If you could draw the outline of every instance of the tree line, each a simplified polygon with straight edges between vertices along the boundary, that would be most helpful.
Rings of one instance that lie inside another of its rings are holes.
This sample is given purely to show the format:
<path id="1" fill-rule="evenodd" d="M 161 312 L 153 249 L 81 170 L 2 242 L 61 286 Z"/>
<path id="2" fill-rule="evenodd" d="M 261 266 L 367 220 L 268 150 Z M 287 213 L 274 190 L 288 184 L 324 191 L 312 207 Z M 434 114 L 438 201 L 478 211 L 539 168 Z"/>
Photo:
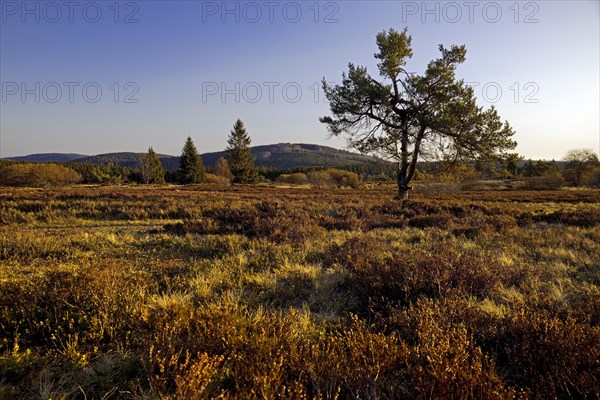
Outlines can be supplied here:
<path id="1" fill-rule="evenodd" d="M 130 183 L 151 184 L 174 183 L 207 183 L 228 184 L 234 182 L 245 183 L 242 179 L 236 180 L 227 157 L 219 159 L 214 168 L 205 168 L 192 139 L 188 138 L 184 145 L 178 170 L 165 170 L 151 146 L 137 168 L 124 167 L 112 162 L 107 165 L 71 162 L 33 163 L 18 161 L 0 160 L 0 184 L 7 186 L 57 186 L 75 184 L 113 184 Z M 486 162 L 442 160 L 433 162 L 422 162 L 418 164 L 414 180 L 421 182 L 467 182 L 477 180 L 493 180 L 504 179 L 524 181 L 526 188 L 538 190 L 547 189 L 557 189 L 565 185 L 576 186 L 600 187 L 600 162 L 593 151 L 584 149 L 569 150 L 561 161 L 527 160 L 514 152 L 504 159 Z M 333 168 L 325 167 L 303 167 L 284 169 L 255 166 L 247 152 L 241 165 L 248 164 L 254 172 L 243 174 L 236 170 L 243 178 L 250 176 L 246 183 L 266 181 L 295 185 L 309 184 L 316 187 L 357 187 L 360 182 L 391 182 L 395 179 L 396 165 L 388 162 L 369 162 Z"/>
<path id="2" fill-rule="evenodd" d="M 212 174 L 233 183 L 246 184 L 254 184 L 260 182 L 259 172 L 254 162 L 250 147 L 251 141 L 242 121 L 238 119 L 230 132 L 227 143 L 226 156 L 218 160 Z M 188 136 L 182 149 L 179 166 L 174 177 L 176 182 L 183 184 L 192 184 L 209 182 L 209 178 L 201 157 L 191 137 Z M 164 183 L 165 170 L 151 147 L 141 163 L 141 170 L 146 170 L 146 176 L 145 183 Z"/>
<path id="3" fill-rule="evenodd" d="M 560 186 L 566 182 L 575 186 L 600 184 L 600 163 L 595 153 L 585 149 L 571 150 L 565 157 L 566 169 L 555 162 L 525 160 L 518 153 L 508 153 L 516 147 L 513 130 L 507 121 L 503 122 L 494 107 L 485 110 L 477 105 L 473 90 L 464 80 L 456 78 L 456 68 L 466 60 L 466 46 L 439 47 L 440 56 L 429 62 L 423 74 L 409 72 L 405 64 L 413 57 L 412 38 L 405 29 L 401 32 L 391 29 L 376 35 L 379 80 L 368 73 L 367 68 L 350 63 L 341 83 L 332 85 L 323 80 L 323 89 L 329 102 L 331 115 L 320 118 L 334 136 L 346 134 L 351 146 L 363 153 L 376 154 L 389 162 L 353 164 L 343 168 L 363 179 L 396 181 L 400 200 L 407 197 L 413 180 L 455 180 L 463 177 L 500 178 L 538 178 L 529 181 L 550 188 Z M 76 174 L 54 167 L 42 172 L 39 167 L 21 165 L 2 169 L 0 184 L 23 180 L 59 183 L 61 175 L 64 182 L 105 183 L 133 182 L 160 184 L 165 182 L 186 184 L 231 182 L 242 184 L 254 184 L 262 179 L 299 182 L 344 181 L 345 174 L 321 168 L 282 170 L 256 167 L 250 148 L 251 141 L 242 121 L 238 119 L 230 133 L 225 157 L 220 159 L 212 171 L 207 171 L 191 137 L 187 138 L 181 152 L 179 167 L 176 171 L 165 171 L 153 148 L 149 148 L 138 168 L 125 168 L 113 163 L 103 166 L 75 163 L 61 163 L 62 167 L 72 170 Z"/>

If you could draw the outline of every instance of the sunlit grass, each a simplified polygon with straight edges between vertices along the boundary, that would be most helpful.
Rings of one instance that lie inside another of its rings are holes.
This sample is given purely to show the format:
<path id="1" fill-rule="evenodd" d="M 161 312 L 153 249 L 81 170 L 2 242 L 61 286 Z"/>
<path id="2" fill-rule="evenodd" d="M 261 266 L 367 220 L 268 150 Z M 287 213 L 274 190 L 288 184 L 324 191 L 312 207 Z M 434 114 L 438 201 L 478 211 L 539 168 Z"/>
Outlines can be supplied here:
<path id="1" fill-rule="evenodd" d="M 98 187 L 54 190 L 0 189 L 0 398 L 285 398 L 510 398 L 595 397 L 600 391 L 600 312 L 600 196 L 597 191 L 436 193 L 416 196 L 403 208 L 391 200 L 391 190 L 314 190 L 264 187 L 198 188 L 111 188 Z"/>

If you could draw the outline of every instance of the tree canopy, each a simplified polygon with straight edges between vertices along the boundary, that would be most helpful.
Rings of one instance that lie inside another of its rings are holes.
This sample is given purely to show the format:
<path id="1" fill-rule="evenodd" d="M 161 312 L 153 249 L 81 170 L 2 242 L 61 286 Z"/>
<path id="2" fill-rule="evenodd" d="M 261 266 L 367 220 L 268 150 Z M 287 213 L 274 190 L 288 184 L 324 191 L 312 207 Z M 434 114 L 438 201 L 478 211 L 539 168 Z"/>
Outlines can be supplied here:
<path id="1" fill-rule="evenodd" d="M 141 161 L 139 169 L 142 177 L 143 182 L 147 184 L 151 183 L 160 184 L 165 182 L 165 172 L 163 167 L 159 159 L 154 151 L 152 147 L 150 147 L 147 153 Z"/>
<path id="2" fill-rule="evenodd" d="M 206 172 L 200 155 L 196 147 L 189 135 L 183 147 L 180 159 L 180 165 L 178 171 L 178 178 L 181 183 L 187 184 L 204 182 L 205 178 Z"/>
<path id="3" fill-rule="evenodd" d="M 596 166 L 600 165 L 599 159 L 595 152 L 590 149 L 573 149 L 568 151 L 564 158 L 567 163 L 567 169 L 573 173 L 576 187 L 580 185 L 584 174 Z"/>
<path id="4" fill-rule="evenodd" d="M 363 153 L 373 153 L 397 162 L 397 174 L 398 194 L 400 198 L 406 197 L 419 159 L 466 159 L 475 160 L 495 157 L 517 146 L 512 139 L 514 132 L 507 122 L 502 122 L 495 108 L 484 109 L 477 105 L 473 89 L 455 76 L 456 67 L 466 60 L 466 50 L 464 46 L 439 47 L 440 57 L 431 61 L 423 74 L 410 73 L 405 67 L 407 60 L 412 57 L 411 38 L 405 29 L 401 32 L 392 29 L 377 34 L 376 41 L 379 51 L 375 56 L 378 61 L 380 80 L 375 79 L 367 72 L 367 68 L 350 63 L 340 85 L 329 85 L 323 78 L 323 88 L 330 105 L 331 115 L 320 118 L 334 136 L 346 134 L 351 145 Z"/>
<path id="5" fill-rule="evenodd" d="M 242 121 L 239 118 L 234 125 L 233 129 L 230 133 L 228 140 L 228 146 L 226 150 L 226 160 L 228 161 L 231 172 L 234 177 L 233 183 L 251 184 L 259 182 L 259 176 L 258 171 L 254 163 L 254 159 L 250 149 L 251 140 L 246 131 Z"/>

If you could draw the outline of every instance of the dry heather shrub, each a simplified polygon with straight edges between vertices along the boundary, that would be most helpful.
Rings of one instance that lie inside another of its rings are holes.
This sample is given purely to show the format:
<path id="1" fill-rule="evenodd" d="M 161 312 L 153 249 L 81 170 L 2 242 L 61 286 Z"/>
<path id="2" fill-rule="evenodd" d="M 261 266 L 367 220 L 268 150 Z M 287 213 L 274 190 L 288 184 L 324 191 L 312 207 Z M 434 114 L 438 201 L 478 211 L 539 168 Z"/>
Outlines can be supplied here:
<path id="1" fill-rule="evenodd" d="M 255 226 L 254 230 L 256 237 L 264 237 L 279 243 L 291 242 L 294 243 L 301 243 L 309 239 L 315 239 L 322 236 L 325 233 L 323 228 L 319 227 L 308 212 L 299 208 L 296 209 L 276 203 L 263 202 L 257 206 L 260 216 Z"/>
<path id="2" fill-rule="evenodd" d="M 497 335 L 490 340 L 495 343 L 499 359 L 506 374 L 507 381 L 519 387 L 530 390 L 532 397 L 541 399 L 554 398 L 597 398 L 600 393 L 600 327 L 579 323 L 572 319 L 562 320 L 539 311 L 517 311 L 501 321 L 496 327 Z"/>
<path id="3" fill-rule="evenodd" d="M 209 387 L 219 372 L 223 362 L 223 356 L 210 356 L 204 352 L 194 357 L 186 356 L 183 362 L 178 362 L 176 356 L 169 360 L 163 360 L 158 362 L 173 363 L 176 365 L 163 365 L 163 371 L 169 368 L 173 368 L 178 371 L 175 377 L 175 393 L 172 397 L 168 395 L 166 398 L 195 400 L 196 399 L 209 399 L 214 397 L 214 393 L 212 393 Z"/>
<path id="4" fill-rule="evenodd" d="M 412 217 L 409 221 L 409 226 L 419 228 L 427 228 L 431 227 L 435 228 L 446 229 L 450 227 L 452 222 L 452 216 L 446 213 L 439 213 L 441 214 L 425 215 L 419 215 Z"/>
<path id="5" fill-rule="evenodd" d="M 489 356 L 493 357 L 498 370 L 502 372 L 503 382 L 510 385 L 523 396 L 537 399 L 560 398 L 597 398 L 600 386 L 599 377 L 600 363 L 600 329 L 585 322 L 578 322 L 571 317 L 559 318 L 550 312 L 530 309 L 512 309 L 495 305 L 487 301 L 477 302 L 457 295 L 437 301 L 419 299 L 414 306 L 404 309 L 395 308 L 389 311 L 387 316 L 378 322 L 387 330 L 395 330 L 412 345 L 422 344 L 422 335 L 418 330 L 433 322 L 444 328 L 442 334 L 432 335 L 437 338 L 448 336 L 456 326 L 468 332 L 467 336 Z"/>
<path id="6" fill-rule="evenodd" d="M 393 333 L 388 335 L 371 331 L 365 323 L 353 317 L 350 324 L 343 330 L 337 330 L 321 337 L 307 348 L 305 357 L 306 373 L 309 378 L 311 389 L 317 397 L 332 398 L 362 398 L 367 399 L 390 398 L 400 398 L 404 397 L 403 367 L 409 358 L 409 351 L 406 345 Z"/>
<path id="7" fill-rule="evenodd" d="M 476 345 L 464 326 L 442 322 L 440 311 L 430 302 L 424 302 L 412 313 L 414 342 L 410 344 L 405 343 L 396 332 L 384 333 L 372 331 L 362 322 L 355 319 L 343 330 L 320 338 L 318 344 L 314 344 L 305 358 L 309 376 L 315 392 L 331 399 L 339 393 L 342 398 L 363 398 L 367 399 L 390 398 L 411 398 L 418 399 L 441 398 L 470 399 L 514 399 L 514 392 L 504 384 L 495 372 L 494 363 Z"/>
<path id="8" fill-rule="evenodd" d="M 351 239 L 342 245 L 337 252 L 336 262 L 354 274 L 349 283 L 351 288 L 366 301 L 383 306 L 389 302 L 409 303 L 422 296 L 434 298 L 443 297 L 454 291 L 458 291 L 482 298 L 489 294 L 501 280 L 501 276 L 498 272 L 500 267 L 490 260 L 480 259 L 467 254 L 459 254 L 448 248 L 441 248 L 439 255 L 408 248 L 403 251 L 390 254 L 385 247 L 374 239 L 368 237 Z"/>
<path id="9" fill-rule="evenodd" d="M 10 338 L 6 346 L 13 346 L 17 336 L 20 345 L 31 348 L 48 346 L 50 342 L 61 348 L 73 347 L 74 352 L 92 350 L 110 350 L 120 343 L 128 343 L 135 338 L 134 329 L 130 322 L 136 319 L 140 312 L 142 297 L 139 287 L 148 283 L 145 279 L 128 271 L 123 271 L 111 266 L 103 268 L 85 266 L 76 270 L 65 268 L 50 269 L 30 277 L 25 281 L 8 281 L 0 283 L 0 332 L 2 337 Z"/>
<path id="10" fill-rule="evenodd" d="M 369 212 L 365 207 L 355 206 L 349 206 L 343 205 L 343 206 L 329 210 L 325 214 L 320 216 L 319 225 L 329 230 L 348 230 L 352 231 L 357 230 L 362 230 L 366 227 L 371 216 Z"/>
<path id="11" fill-rule="evenodd" d="M 464 325 L 452 325 L 444 322 L 442 309 L 431 301 L 421 301 L 413 312 L 417 320 L 416 325 L 416 332 L 417 344 L 412 348 L 411 357 L 408 368 L 408 374 L 414 393 L 412 398 L 421 399 L 429 398 L 478 399 L 514 399 L 514 391 L 505 385 L 502 380 L 495 372 L 494 362 L 478 347 Z"/>
<path id="12" fill-rule="evenodd" d="M 205 307 L 197 307 L 188 302 L 177 302 L 171 306 L 150 309 L 144 323 L 150 334 L 148 345 L 153 349 L 146 362 L 148 373 L 153 377 L 151 382 L 156 391 L 175 395 L 177 387 L 177 376 L 182 375 L 177 366 L 185 362 L 188 354 L 206 354 L 223 360 L 218 373 L 213 374 L 203 395 L 210 397 L 225 391 L 237 398 L 285 398 L 285 394 L 298 394 L 299 390 L 294 383 L 299 379 L 298 367 L 302 364 L 299 351 L 299 340 L 306 334 L 311 335 L 309 330 L 297 330 L 297 318 L 292 314 L 280 318 L 276 315 L 257 312 L 253 314 L 231 305 L 209 305 Z M 197 362 L 194 356 L 193 362 Z"/>
<path id="13" fill-rule="evenodd" d="M 399 397 L 403 394 L 402 369 L 408 358 L 407 348 L 396 335 L 386 335 L 372 331 L 364 323 L 354 319 L 350 325 L 337 327 L 330 331 L 302 322 L 302 317 L 292 312 L 288 316 L 262 312 L 250 314 L 240 309 L 215 305 L 200 309 L 186 303 L 159 309 L 151 309 L 147 319 L 147 327 L 153 332 L 152 347 L 148 365 L 152 386 L 156 392 L 178 397 L 187 386 L 184 379 L 191 379 L 196 372 L 188 366 L 188 354 L 205 354 L 198 359 L 196 355 L 189 364 L 210 362 L 209 374 L 200 374 L 198 387 L 205 388 L 198 397 L 216 396 L 223 393 L 224 397 L 243 398 L 362 398 L 370 399 Z"/>
<path id="14" fill-rule="evenodd" d="M 369 269 L 378 264 L 384 264 L 389 253 L 386 245 L 372 236 L 357 236 L 347 240 L 341 246 L 334 244 L 331 252 L 335 254 L 334 261 L 351 272 L 355 272 Z"/>
<path id="15" fill-rule="evenodd" d="M 215 234 L 219 232 L 219 227 L 214 220 L 207 218 L 199 218 L 201 219 L 189 220 L 184 222 L 170 223 L 164 225 L 162 231 L 178 235 L 195 234 Z"/>
<path id="16" fill-rule="evenodd" d="M 175 390 L 175 378 L 178 373 L 179 366 L 189 354 L 202 354 L 194 348 L 185 349 L 180 346 L 185 337 L 189 332 L 191 320 L 193 316 L 193 308 L 186 298 L 164 297 L 161 299 L 157 299 L 145 309 L 142 318 L 142 331 L 146 340 L 143 347 L 147 349 L 144 364 L 150 385 L 153 389 L 161 393 Z M 174 346 L 168 345 L 171 340 Z"/>
<path id="17" fill-rule="evenodd" d="M 524 188 L 527 190 L 558 190 L 562 188 L 565 184 L 565 179 L 559 172 L 555 172 L 536 177 L 530 177 L 525 180 Z"/>
<path id="18" fill-rule="evenodd" d="M 442 206 L 434 204 L 427 204 L 412 202 L 407 211 L 409 218 L 408 224 L 413 227 L 424 228 L 432 227 L 436 228 L 449 230 L 455 235 L 463 235 L 470 237 L 486 233 L 491 229 L 496 230 L 506 230 L 517 226 L 514 216 L 471 204 L 469 205 L 446 205 Z"/>
<path id="19" fill-rule="evenodd" d="M 587 210 L 569 211 L 561 210 L 546 214 L 541 214 L 528 217 L 534 222 L 544 222 L 552 224 L 559 224 L 582 227 L 594 227 L 600 225 L 600 210 Z"/>
<path id="20" fill-rule="evenodd" d="M 498 282 L 498 276 L 492 268 L 484 261 L 465 254 L 457 254 L 450 250 L 444 250 L 448 253 L 434 254 L 423 252 L 416 252 L 411 255 L 400 254 L 394 261 L 402 272 L 401 278 L 404 282 L 405 292 L 409 298 L 414 299 L 422 294 L 428 297 L 438 297 L 447 295 L 453 289 L 479 297 L 485 296 Z"/>
<path id="21" fill-rule="evenodd" d="M 210 210 L 206 212 L 207 216 L 199 220 L 173 224 L 168 224 L 163 227 L 165 231 L 178 234 L 237 233 L 251 237 L 266 238 L 278 243 L 290 242 L 295 243 L 301 243 L 310 238 L 315 238 L 324 235 L 324 229 L 319 227 L 308 212 L 298 207 L 287 206 L 277 202 L 262 202 L 255 205 L 239 208 L 224 207 Z"/>

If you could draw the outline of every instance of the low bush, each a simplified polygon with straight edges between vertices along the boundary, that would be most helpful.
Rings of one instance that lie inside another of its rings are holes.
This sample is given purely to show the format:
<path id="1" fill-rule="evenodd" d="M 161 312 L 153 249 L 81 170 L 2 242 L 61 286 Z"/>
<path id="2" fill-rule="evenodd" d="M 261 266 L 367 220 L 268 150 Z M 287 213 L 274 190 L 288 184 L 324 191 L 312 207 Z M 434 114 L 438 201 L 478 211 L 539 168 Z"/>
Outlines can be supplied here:
<path id="1" fill-rule="evenodd" d="M 501 281 L 500 267 L 489 260 L 479 259 L 469 255 L 456 253 L 449 249 L 441 248 L 438 254 L 406 248 L 401 251 L 391 253 L 370 240 L 354 240 L 340 247 L 336 261 L 341 265 L 349 268 L 353 275 L 350 283 L 351 287 L 373 306 L 384 307 L 388 304 L 409 304 L 422 297 L 433 298 L 443 298 L 456 291 L 480 298 L 487 296 Z M 367 250 L 376 252 L 364 254 Z"/>
<path id="2" fill-rule="evenodd" d="M 0 225 L 0 260 L 0 398 L 79 398 L 368 399 L 394 398 L 515 399 L 597 398 L 600 391 L 600 274 L 600 194 L 597 190 L 456 192 L 412 196 L 410 202 L 391 201 L 395 191 L 392 184 L 361 190 L 310 189 L 275 186 L 199 185 L 175 190 L 153 187 L 77 187 L 57 189 L 0 188 Z"/>
<path id="3" fill-rule="evenodd" d="M 42 187 L 71 185 L 80 182 L 82 178 L 80 174 L 69 168 L 60 165 L 52 164 L 14 164 L 0 169 L 0 185 L 11 186 L 19 186 Z"/>
<path id="4" fill-rule="evenodd" d="M 490 332 L 498 332 L 486 340 L 494 344 L 493 351 L 497 352 L 497 358 L 507 372 L 507 381 L 534 393 L 536 398 L 593 398 L 598 396 L 600 385 L 600 328 L 574 322 L 571 318 L 563 320 L 538 311 L 524 311 L 498 321 L 494 330 L 490 327 Z"/>
<path id="5" fill-rule="evenodd" d="M 589 187 L 596 188 L 600 188 L 600 168 L 595 168 L 592 172 L 591 170 L 589 174 L 584 180 L 584 184 Z"/>
<path id="6" fill-rule="evenodd" d="M 172 224 L 165 224 L 164 231 L 179 234 L 238 233 L 249 237 L 266 238 L 278 243 L 289 241 L 293 243 L 300 243 L 311 237 L 320 237 L 325 230 L 317 225 L 306 211 L 285 206 L 275 202 L 263 202 L 250 207 L 240 208 L 219 208 L 208 211 L 205 218 Z"/>
<path id="7" fill-rule="evenodd" d="M 227 177 L 214 174 L 210 173 L 206 173 L 205 177 L 206 181 L 206 183 L 212 184 L 223 185 L 229 185 L 232 181 Z"/>
<path id="8" fill-rule="evenodd" d="M 562 188 L 565 184 L 565 179 L 558 171 L 553 173 L 549 173 L 541 176 L 537 176 L 526 178 L 524 188 L 528 190 L 557 190 Z"/>
<path id="9" fill-rule="evenodd" d="M 316 187 L 336 187 L 340 188 L 343 187 L 358 188 L 360 181 L 359 176 L 355 173 L 348 171 L 332 168 L 324 170 L 311 171 L 306 175 L 309 183 Z"/>
<path id="10" fill-rule="evenodd" d="M 583 210 L 576 212 L 561 210 L 546 214 L 540 214 L 529 217 L 535 222 L 546 222 L 552 224 L 561 224 L 582 227 L 592 227 L 600 225 L 600 210 Z"/>
<path id="11" fill-rule="evenodd" d="M 359 177 L 356 173 L 349 171 L 337 169 L 328 169 L 324 172 L 328 173 L 335 186 L 340 188 L 343 187 L 357 188 L 359 185 Z"/>
<path id="12" fill-rule="evenodd" d="M 293 173 L 291 174 L 283 174 L 278 177 L 277 177 L 276 181 L 279 183 L 289 184 L 296 185 L 303 185 L 308 183 L 309 181 L 307 175 L 304 173 Z"/>

